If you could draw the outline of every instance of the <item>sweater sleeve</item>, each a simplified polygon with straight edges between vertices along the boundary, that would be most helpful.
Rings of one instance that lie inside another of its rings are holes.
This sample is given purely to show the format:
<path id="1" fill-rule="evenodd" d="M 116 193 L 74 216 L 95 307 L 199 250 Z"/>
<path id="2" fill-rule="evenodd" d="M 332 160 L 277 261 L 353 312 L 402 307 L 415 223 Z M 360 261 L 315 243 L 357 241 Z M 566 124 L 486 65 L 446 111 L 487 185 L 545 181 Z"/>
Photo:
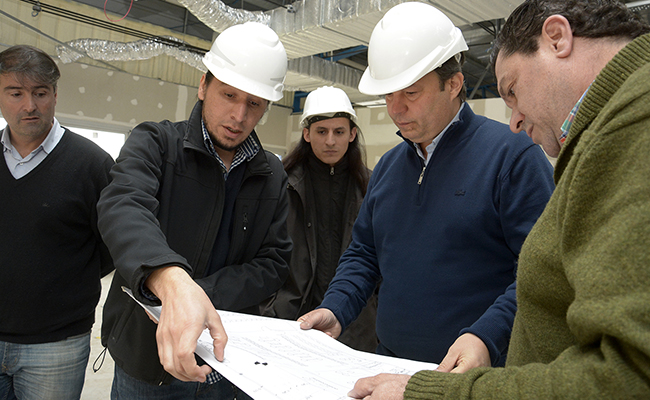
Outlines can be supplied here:
<path id="1" fill-rule="evenodd" d="M 363 201 L 353 228 L 351 244 L 341 257 L 335 276 L 331 281 L 322 303 L 318 308 L 326 308 L 332 311 L 341 325 L 343 330 L 356 319 L 375 289 L 381 277 L 378 264 L 374 241 L 372 224 L 373 192 L 374 182 L 380 174 L 374 173 L 370 180 L 367 193 Z"/>

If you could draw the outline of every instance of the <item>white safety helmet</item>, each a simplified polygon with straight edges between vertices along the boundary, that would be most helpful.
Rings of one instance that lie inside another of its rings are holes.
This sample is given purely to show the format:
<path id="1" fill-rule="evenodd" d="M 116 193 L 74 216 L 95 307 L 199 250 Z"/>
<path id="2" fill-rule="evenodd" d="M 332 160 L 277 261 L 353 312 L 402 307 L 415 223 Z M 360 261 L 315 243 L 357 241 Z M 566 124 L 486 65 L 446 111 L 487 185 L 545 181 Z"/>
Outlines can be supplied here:
<path id="1" fill-rule="evenodd" d="M 300 122 L 301 128 L 306 128 L 311 118 L 315 116 L 322 116 L 331 118 L 343 113 L 356 125 L 357 123 L 357 116 L 346 93 L 341 89 L 330 86 L 323 86 L 309 93 L 305 101 L 303 112 Z"/>
<path id="2" fill-rule="evenodd" d="M 430 72 L 439 67 L 445 62 L 468 48 L 461 32 L 446 15 L 431 5 L 417 2 L 406 2 L 391 8 L 375 26 L 370 39 L 368 49 L 368 66 L 361 79 L 358 87 L 360 92 L 371 95 L 381 95 L 395 92 L 408 87 Z"/>
<path id="3" fill-rule="evenodd" d="M 283 97 L 284 81 L 287 69 L 287 57 L 286 52 L 276 33 L 266 25 L 256 22 L 245 22 L 247 23 L 232 26 L 223 31 L 215 40 L 209 52 L 204 55 L 203 62 L 210 72 L 220 81 L 248 93 L 270 101 L 278 101 Z"/>

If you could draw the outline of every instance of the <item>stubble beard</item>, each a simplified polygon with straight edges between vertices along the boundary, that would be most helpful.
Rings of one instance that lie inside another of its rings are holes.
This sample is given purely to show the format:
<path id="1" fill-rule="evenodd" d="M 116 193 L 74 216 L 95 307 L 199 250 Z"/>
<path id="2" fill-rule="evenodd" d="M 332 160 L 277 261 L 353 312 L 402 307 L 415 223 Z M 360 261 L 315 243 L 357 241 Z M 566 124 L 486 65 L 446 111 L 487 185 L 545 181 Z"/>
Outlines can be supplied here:
<path id="1" fill-rule="evenodd" d="M 232 144 L 226 143 L 211 135 L 210 135 L 214 147 L 222 150 L 230 152 L 235 151 L 241 146 L 241 143 L 237 144 Z"/>

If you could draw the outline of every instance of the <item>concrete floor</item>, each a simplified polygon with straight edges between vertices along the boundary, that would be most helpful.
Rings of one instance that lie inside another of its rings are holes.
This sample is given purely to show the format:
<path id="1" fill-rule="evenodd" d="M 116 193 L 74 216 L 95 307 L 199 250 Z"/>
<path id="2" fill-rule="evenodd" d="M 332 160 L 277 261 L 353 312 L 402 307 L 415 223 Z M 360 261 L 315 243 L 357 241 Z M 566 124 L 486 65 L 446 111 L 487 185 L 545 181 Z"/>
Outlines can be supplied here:
<path id="1" fill-rule="evenodd" d="M 107 350 L 102 368 L 96 373 L 93 372 L 93 364 L 103 349 L 101 344 L 100 333 L 103 306 L 113 277 L 113 272 L 101 280 L 102 288 L 102 294 L 96 310 L 96 319 L 91 334 L 91 351 L 89 361 L 86 372 L 85 382 L 81 397 L 81 400 L 106 400 L 110 398 L 110 388 L 112 383 L 114 363 Z"/>

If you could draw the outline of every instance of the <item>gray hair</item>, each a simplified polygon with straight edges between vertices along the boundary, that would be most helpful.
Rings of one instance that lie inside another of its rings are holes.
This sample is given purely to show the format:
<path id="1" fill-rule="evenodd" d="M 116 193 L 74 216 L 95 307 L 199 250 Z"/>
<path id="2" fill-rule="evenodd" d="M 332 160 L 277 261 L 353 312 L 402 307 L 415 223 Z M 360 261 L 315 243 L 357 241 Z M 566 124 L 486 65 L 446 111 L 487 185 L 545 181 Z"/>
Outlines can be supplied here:
<path id="1" fill-rule="evenodd" d="M 45 52 L 35 47 L 24 45 L 17 45 L 11 47 L 4 51 L 0 52 L 0 75 L 12 73 L 16 75 L 18 80 L 27 78 L 39 84 L 50 85 L 56 93 L 58 79 L 60 78 L 60 72 L 54 60 Z"/>

